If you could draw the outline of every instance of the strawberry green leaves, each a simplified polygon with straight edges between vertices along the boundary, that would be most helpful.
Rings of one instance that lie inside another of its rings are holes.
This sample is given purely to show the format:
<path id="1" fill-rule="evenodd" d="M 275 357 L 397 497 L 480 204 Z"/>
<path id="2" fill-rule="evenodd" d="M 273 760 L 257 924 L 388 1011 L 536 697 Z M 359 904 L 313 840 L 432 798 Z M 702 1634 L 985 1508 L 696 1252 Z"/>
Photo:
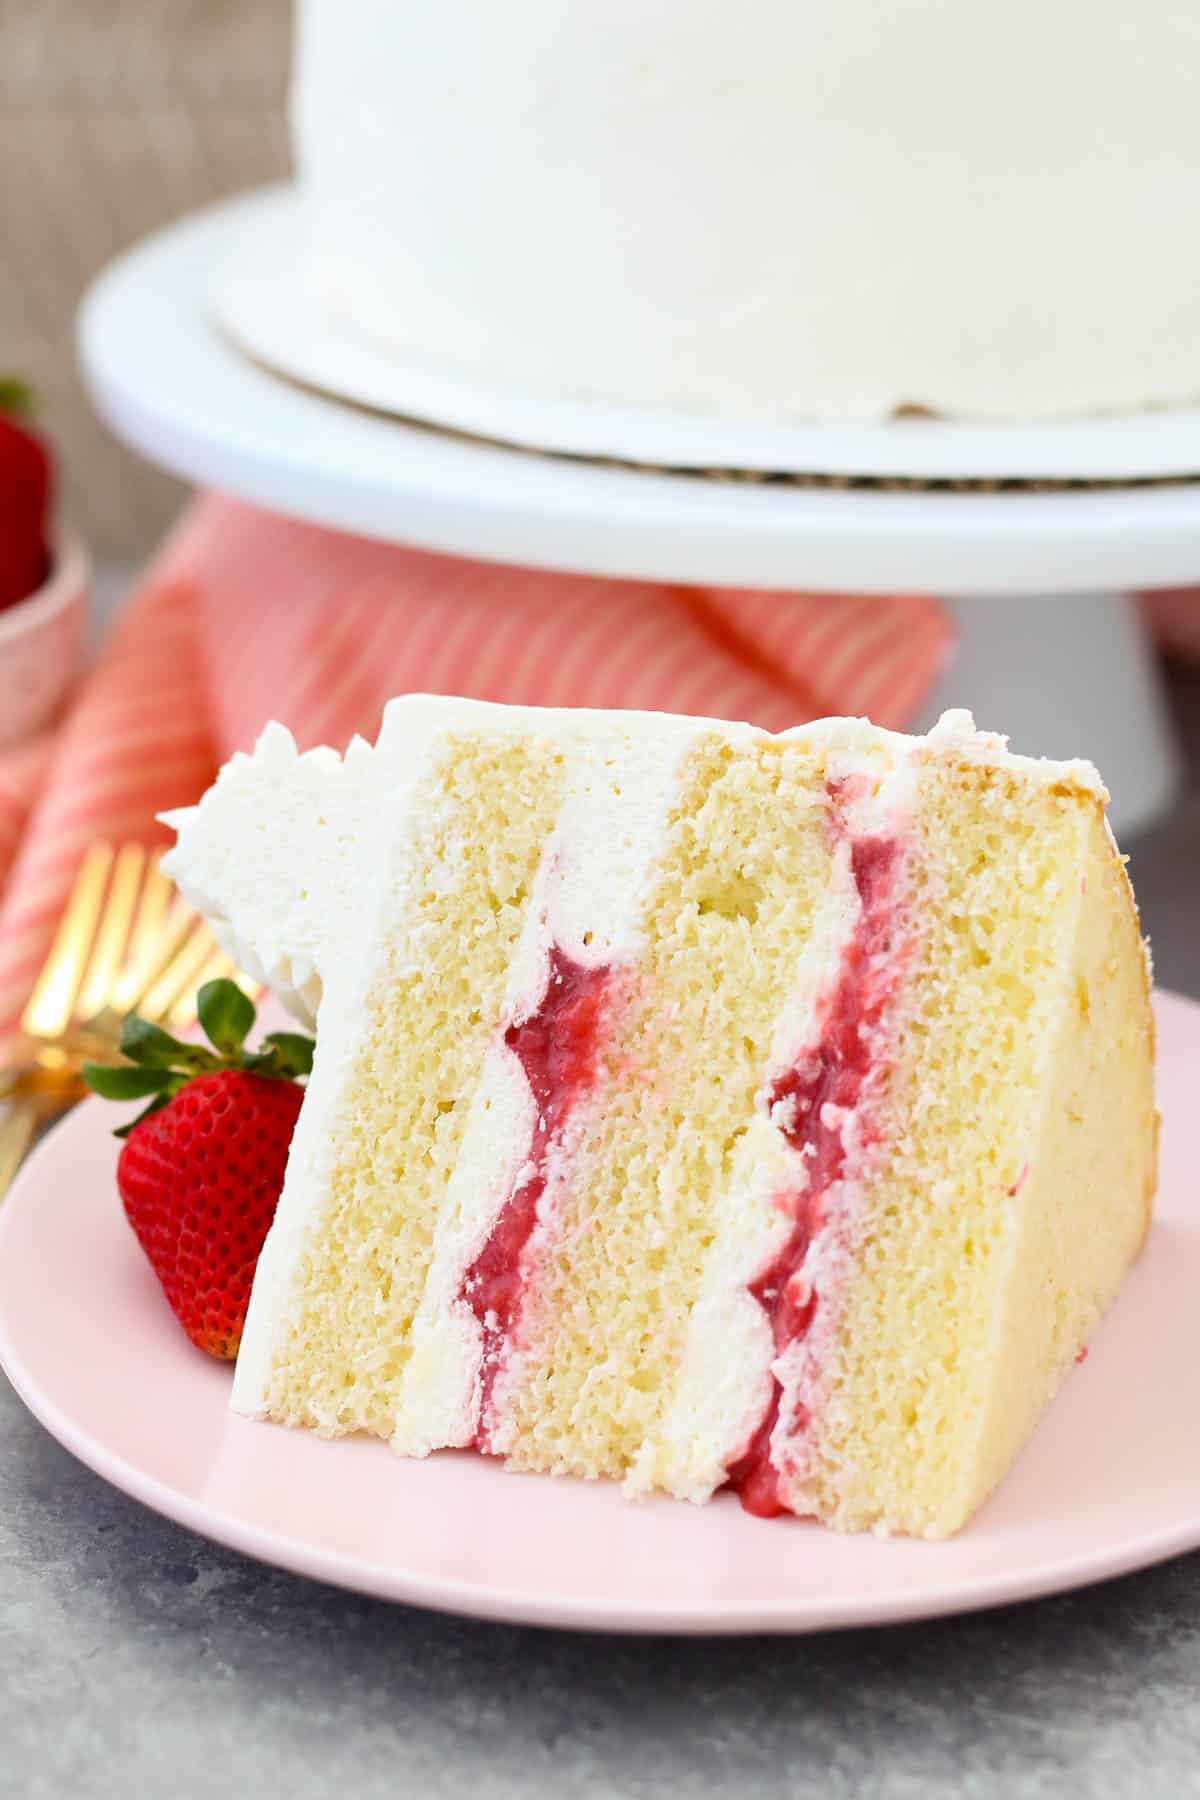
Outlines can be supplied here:
<path id="1" fill-rule="evenodd" d="M 297 1033 L 278 1032 L 267 1035 L 262 1041 L 268 1058 L 273 1059 L 276 1066 L 265 1068 L 255 1065 L 261 1073 L 276 1074 L 294 1079 L 311 1074 L 314 1045 L 312 1037 Z"/>
<path id="2" fill-rule="evenodd" d="M 232 1058 L 240 1055 L 247 1037 L 254 1024 L 256 1015 L 253 1003 L 233 981 L 217 980 L 205 984 L 198 992 L 197 1005 L 200 1023 L 209 1039 L 223 1057 Z"/>
<path id="3" fill-rule="evenodd" d="M 101 1097 L 116 1101 L 127 1101 L 163 1093 L 177 1083 L 181 1086 L 186 1077 L 173 1075 L 169 1069 L 97 1065 L 90 1063 L 87 1067 L 87 1082 Z"/>
<path id="4" fill-rule="evenodd" d="M 150 1103 L 133 1121 L 113 1132 L 119 1138 L 126 1138 L 136 1125 L 163 1106 L 184 1087 L 191 1077 L 190 1073 L 177 1072 L 165 1066 L 107 1065 L 88 1063 L 82 1069 L 83 1078 L 94 1091 L 103 1098 L 115 1101 L 128 1101 L 151 1096 Z"/>
<path id="5" fill-rule="evenodd" d="M 181 1040 L 136 1014 L 124 1020 L 119 1046 L 126 1063 L 115 1066 L 93 1063 L 83 1065 L 84 1080 L 101 1097 L 116 1101 L 148 1099 L 150 1103 L 134 1121 L 115 1133 L 125 1138 L 142 1120 L 161 1108 L 196 1076 L 228 1069 L 291 1081 L 311 1073 L 314 1040 L 300 1033 L 278 1032 L 267 1034 L 257 1052 L 244 1048 L 256 1017 L 255 1006 L 233 981 L 219 980 L 204 984 L 196 998 L 199 1021 L 214 1048 Z"/>
<path id="6" fill-rule="evenodd" d="M 126 1018 L 122 1027 L 119 1047 L 122 1055 L 131 1061 L 146 1068 L 173 1068 L 198 1072 L 220 1067 L 220 1059 L 199 1045 L 189 1044 L 175 1038 L 161 1028 L 135 1014 Z"/>

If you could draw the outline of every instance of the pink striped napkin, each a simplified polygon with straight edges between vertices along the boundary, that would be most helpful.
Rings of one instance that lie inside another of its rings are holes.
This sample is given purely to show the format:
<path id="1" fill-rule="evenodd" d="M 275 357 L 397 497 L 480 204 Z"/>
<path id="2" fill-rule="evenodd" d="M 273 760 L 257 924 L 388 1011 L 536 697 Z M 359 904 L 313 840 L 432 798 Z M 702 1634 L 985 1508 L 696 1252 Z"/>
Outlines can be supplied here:
<path id="1" fill-rule="evenodd" d="M 0 1034 L 11 1030 L 49 943 L 81 853 L 96 838 L 154 840 L 156 812 L 194 800 L 234 749 L 249 747 L 270 717 L 287 722 L 304 748 L 323 741 L 341 747 L 355 731 L 374 736 L 385 700 L 403 691 L 454 693 L 527 704 L 643 708 L 746 719 L 776 731 L 825 713 L 866 714 L 886 725 L 903 725 L 919 703 L 949 646 L 949 627 L 936 603 L 919 597 L 853 598 L 684 588 L 517 570 L 382 545 L 266 514 L 222 496 L 195 501 L 127 605 L 98 665 L 56 736 L 0 758 Z"/>

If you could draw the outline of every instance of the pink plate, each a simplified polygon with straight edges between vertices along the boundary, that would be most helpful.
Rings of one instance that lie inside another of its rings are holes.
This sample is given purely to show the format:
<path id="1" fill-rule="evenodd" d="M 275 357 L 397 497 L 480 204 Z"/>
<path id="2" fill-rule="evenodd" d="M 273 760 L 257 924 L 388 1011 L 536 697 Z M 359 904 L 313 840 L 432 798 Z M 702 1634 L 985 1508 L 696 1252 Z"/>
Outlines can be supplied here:
<path id="1" fill-rule="evenodd" d="M 0 1360 L 24 1401 L 62 1444 L 116 1486 L 189 1527 L 267 1562 L 379 1596 L 479 1616 L 561 1626 L 672 1632 L 800 1631 L 903 1620 L 1019 1600 L 1112 1576 L 1200 1545 L 1200 1432 L 1196 1431 L 1196 1372 L 1200 1364 L 1200 1230 L 1195 1115 L 1200 1086 L 1200 1004 L 1159 994 L 1163 1176 L 1155 1228 L 1111 1317 L 1003 1487 L 965 1533 L 945 1544 L 842 1536 L 800 1521 L 757 1522 L 726 1496 L 701 1509 L 663 1499 L 627 1505 L 615 1486 L 511 1475 L 481 1457 L 455 1453 L 404 1463 L 375 1441 L 328 1441 L 235 1417 L 227 1411 L 230 1371 L 193 1350 L 179 1331 L 122 1217 L 113 1186 L 114 1143 L 104 1105 L 87 1103 L 47 1140 L 23 1172 L 0 1219 Z"/>

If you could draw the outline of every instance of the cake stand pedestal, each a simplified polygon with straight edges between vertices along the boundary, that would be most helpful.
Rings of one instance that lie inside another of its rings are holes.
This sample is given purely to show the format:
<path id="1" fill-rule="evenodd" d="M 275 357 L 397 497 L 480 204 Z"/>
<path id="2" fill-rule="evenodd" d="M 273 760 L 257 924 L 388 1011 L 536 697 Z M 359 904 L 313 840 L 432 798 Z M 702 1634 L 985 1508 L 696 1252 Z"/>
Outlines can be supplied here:
<path id="1" fill-rule="evenodd" d="M 524 565 L 673 582 L 844 593 L 928 592 L 945 596 L 961 629 L 958 651 L 929 706 L 970 705 L 982 725 L 1007 729 L 1021 751 L 1093 757 L 1112 786 L 1115 828 L 1128 836 L 1150 822 L 1169 802 L 1179 766 L 1151 653 L 1129 592 L 1200 582 L 1200 482 L 1085 490 L 980 492 L 847 490 L 678 475 L 533 454 L 381 416 L 270 374 L 231 344 L 213 322 L 210 289 L 244 236 L 244 204 L 235 201 L 191 217 L 149 239 L 112 265 L 87 294 L 80 317 L 81 360 L 98 408 L 115 432 L 141 453 L 181 476 L 331 527 L 457 554 Z"/>

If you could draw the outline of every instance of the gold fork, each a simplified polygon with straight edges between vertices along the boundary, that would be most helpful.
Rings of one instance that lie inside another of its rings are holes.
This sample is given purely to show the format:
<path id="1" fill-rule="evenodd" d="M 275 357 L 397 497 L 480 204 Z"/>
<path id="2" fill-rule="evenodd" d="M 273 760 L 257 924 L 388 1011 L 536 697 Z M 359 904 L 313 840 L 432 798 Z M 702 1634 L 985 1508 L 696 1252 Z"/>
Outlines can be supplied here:
<path id="1" fill-rule="evenodd" d="M 178 895 L 159 867 L 158 853 L 136 845 L 94 844 L 84 856 L 51 948 L 21 1017 L 20 1035 L 6 1047 L 0 1079 L 0 1200 L 39 1129 L 87 1093 L 80 1071 L 84 1061 L 117 1061 L 121 1021 L 134 1009 L 155 1023 L 181 1030 L 195 1022 L 197 989 L 210 979 L 234 977 L 252 996 L 257 992 L 237 971 L 198 914 Z"/>

